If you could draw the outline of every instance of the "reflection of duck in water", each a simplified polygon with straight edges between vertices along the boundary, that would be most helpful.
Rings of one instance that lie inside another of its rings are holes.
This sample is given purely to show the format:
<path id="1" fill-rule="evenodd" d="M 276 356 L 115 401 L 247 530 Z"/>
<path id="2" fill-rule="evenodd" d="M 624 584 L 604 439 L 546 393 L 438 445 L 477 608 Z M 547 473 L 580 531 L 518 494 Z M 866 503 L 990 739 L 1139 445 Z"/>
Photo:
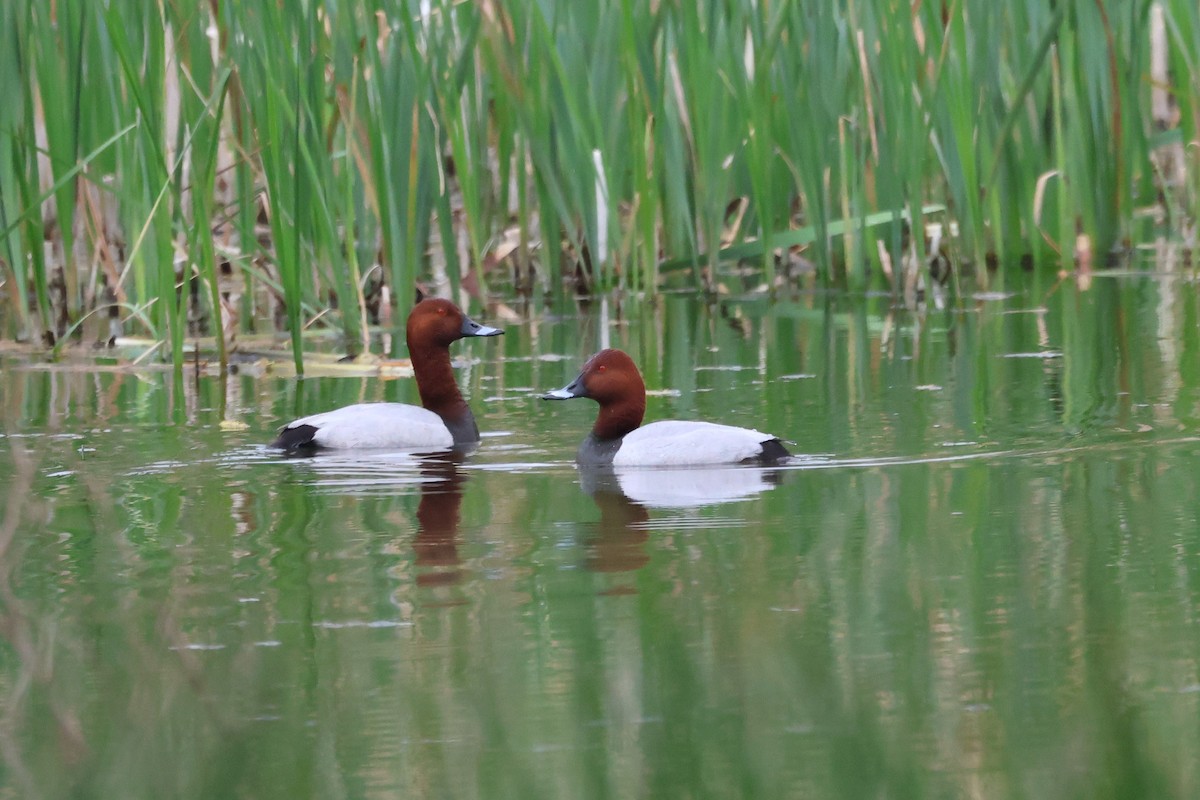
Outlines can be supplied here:
<path id="1" fill-rule="evenodd" d="M 580 471 L 581 487 L 592 497 L 602 515 L 596 526 L 596 533 L 585 542 L 586 553 L 584 568 L 596 572 L 621 572 L 637 570 L 650 561 L 644 546 L 648 538 L 648 532 L 644 524 L 651 518 L 645 506 L 633 501 L 621 490 L 617 477 L 611 468 L 585 468 Z"/>
<path id="2" fill-rule="evenodd" d="M 462 572 L 459 568 L 462 562 L 457 551 L 462 497 L 468 473 L 458 468 L 462 455 L 452 452 L 440 456 L 423 459 L 420 471 L 422 478 L 420 499 L 416 513 L 418 528 L 413 543 L 418 586 L 438 586 L 456 584 L 461 580 Z"/>
<path id="3" fill-rule="evenodd" d="M 416 512 L 417 530 L 413 543 L 418 586 L 432 586 L 458 583 L 460 576 L 457 550 L 463 488 L 469 474 L 459 467 L 474 448 L 462 447 L 423 456 L 408 451 L 388 452 L 323 453 L 317 456 L 315 450 L 302 450 L 297 455 L 314 456 L 288 462 L 295 468 L 308 474 L 308 484 L 321 491 L 360 496 L 394 497 L 399 494 L 410 495 L 415 484 L 421 495 Z"/>
<path id="4" fill-rule="evenodd" d="M 650 508 L 690 508 L 749 499 L 775 486 L 780 478 L 775 471 L 734 467 L 702 469 L 625 469 L 609 467 L 580 467 L 580 480 L 582 489 L 592 497 L 602 515 L 594 535 L 586 543 L 585 568 L 598 572 L 621 572 L 639 569 L 650 561 L 644 547 L 649 537 Z"/>

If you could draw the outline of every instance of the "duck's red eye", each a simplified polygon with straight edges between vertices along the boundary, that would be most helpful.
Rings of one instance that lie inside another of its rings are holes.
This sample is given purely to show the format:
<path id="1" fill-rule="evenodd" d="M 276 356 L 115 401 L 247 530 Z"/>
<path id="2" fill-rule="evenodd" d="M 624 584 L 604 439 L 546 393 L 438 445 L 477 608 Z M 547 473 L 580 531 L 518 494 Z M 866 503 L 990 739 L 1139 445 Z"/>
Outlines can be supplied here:
<path id="1" fill-rule="evenodd" d="M 438 307 L 437 312 L 439 315 L 443 315 L 444 316 L 447 312 L 445 307 Z"/>
<path id="2" fill-rule="evenodd" d="M 597 369 L 597 371 L 602 373 L 606 371 L 606 369 L 607 369 L 605 365 L 600 365 Z"/>

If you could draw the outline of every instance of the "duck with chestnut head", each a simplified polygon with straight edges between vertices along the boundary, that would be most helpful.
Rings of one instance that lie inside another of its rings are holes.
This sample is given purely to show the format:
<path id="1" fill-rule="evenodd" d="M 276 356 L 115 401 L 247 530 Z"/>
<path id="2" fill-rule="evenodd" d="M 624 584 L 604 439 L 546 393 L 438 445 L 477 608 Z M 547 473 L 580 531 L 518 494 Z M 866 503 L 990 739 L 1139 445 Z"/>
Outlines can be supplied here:
<path id="1" fill-rule="evenodd" d="M 620 349 L 604 349 L 592 356 L 575 379 L 564 387 L 543 395 L 544 399 L 561 400 L 589 397 L 601 406 L 592 430 L 579 449 L 576 462 L 583 466 L 610 465 L 617 466 L 694 466 L 745 463 L 775 464 L 791 456 L 779 437 L 751 429 L 700 421 L 668 420 L 642 425 L 647 402 L 644 381 L 634 361 Z"/>
<path id="2" fill-rule="evenodd" d="M 406 332 L 409 352 L 422 406 L 397 403 L 360 403 L 297 419 L 284 426 L 271 446 L 293 453 L 323 449 L 356 449 L 379 448 L 423 450 L 440 450 L 477 443 L 480 438 L 476 422 L 456 383 L 450 361 L 449 346 L 457 340 L 468 337 L 490 337 L 502 334 L 502 330 L 474 322 L 454 304 L 444 299 L 430 298 L 418 303 L 409 315 Z"/>

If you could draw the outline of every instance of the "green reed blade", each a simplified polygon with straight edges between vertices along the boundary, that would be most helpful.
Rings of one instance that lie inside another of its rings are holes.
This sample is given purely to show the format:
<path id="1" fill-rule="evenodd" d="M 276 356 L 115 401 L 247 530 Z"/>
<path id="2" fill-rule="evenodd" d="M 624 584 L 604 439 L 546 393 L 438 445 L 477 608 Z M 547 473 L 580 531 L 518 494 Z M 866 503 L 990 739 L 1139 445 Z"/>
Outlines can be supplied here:
<path id="1" fill-rule="evenodd" d="M 995 148 L 989 161 L 989 166 L 984 172 L 985 178 L 983 183 L 984 187 L 992 185 L 1001 161 L 1001 148 L 1008 139 L 1016 124 L 1024 102 L 1040 73 L 1053 44 L 1060 35 L 1063 22 L 1072 4 L 1062 3 L 1055 6 L 1053 15 L 1047 24 L 1038 43 L 1026 57 L 1024 73 L 1012 99 L 1008 104 L 1009 108 L 996 139 Z"/>
<path id="2" fill-rule="evenodd" d="M 42 204 L 48 199 L 53 196 L 64 186 L 75 178 L 79 172 L 86 169 L 98 156 L 120 140 L 137 127 L 137 123 L 132 123 L 114 134 L 94 150 L 82 158 L 60 176 L 51 187 L 39 195 L 31 202 L 26 204 L 23 210 L 0 231 L 0 241 L 4 241 L 17 227 L 29 218 L 40 213 Z"/>

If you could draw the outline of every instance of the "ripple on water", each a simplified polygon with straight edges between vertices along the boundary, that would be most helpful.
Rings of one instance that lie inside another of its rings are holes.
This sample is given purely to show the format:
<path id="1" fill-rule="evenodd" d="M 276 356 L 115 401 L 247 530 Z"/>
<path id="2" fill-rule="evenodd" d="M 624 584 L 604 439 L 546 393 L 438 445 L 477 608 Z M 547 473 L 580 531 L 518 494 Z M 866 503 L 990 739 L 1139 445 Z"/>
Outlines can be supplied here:
<path id="1" fill-rule="evenodd" d="M 173 651 L 216 651 L 227 649 L 225 644 L 202 643 L 190 643 L 188 644 L 172 646 L 169 649 Z"/>
<path id="2" fill-rule="evenodd" d="M 358 494 L 394 493 L 398 490 L 411 490 L 424 484 L 444 480 L 447 472 L 455 470 L 455 464 L 445 458 L 404 451 L 359 451 L 355 452 L 320 453 L 308 458 L 280 458 L 280 462 L 291 469 L 313 489 L 321 493 Z"/>
<path id="3" fill-rule="evenodd" d="M 312 627 L 329 630 L 335 630 L 359 628 L 374 629 L 412 627 L 413 622 L 395 620 L 346 620 L 342 621 L 314 621 Z"/>
<path id="4" fill-rule="evenodd" d="M 1012 359 L 1057 359 L 1063 356 L 1062 352 L 1058 351 L 1031 351 L 1029 352 L 1019 352 L 1002 354 L 998 357 Z"/>
<path id="5" fill-rule="evenodd" d="M 741 517 L 719 517 L 684 514 L 675 514 L 646 520 L 629 526 L 636 529 L 651 531 L 676 531 L 726 529 L 738 529 L 747 527 L 747 521 Z"/>

